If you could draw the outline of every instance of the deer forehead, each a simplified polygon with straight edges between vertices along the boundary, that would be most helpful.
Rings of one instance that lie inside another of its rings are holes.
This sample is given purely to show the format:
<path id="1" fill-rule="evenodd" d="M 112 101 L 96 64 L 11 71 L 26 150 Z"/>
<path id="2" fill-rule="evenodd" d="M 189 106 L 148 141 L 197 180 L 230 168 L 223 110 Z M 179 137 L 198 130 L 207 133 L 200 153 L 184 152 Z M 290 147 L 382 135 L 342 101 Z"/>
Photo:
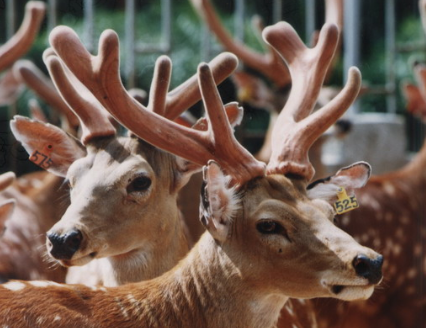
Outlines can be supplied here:
<path id="1" fill-rule="evenodd" d="M 153 168 L 143 156 L 137 153 L 127 152 L 123 156 L 123 152 L 117 154 L 106 149 L 89 148 L 87 156 L 74 162 L 70 167 L 67 173 L 67 178 L 73 187 L 78 184 L 87 189 L 89 184 L 112 188 L 124 187 L 136 176 L 144 175 L 152 179 L 155 174 Z"/>

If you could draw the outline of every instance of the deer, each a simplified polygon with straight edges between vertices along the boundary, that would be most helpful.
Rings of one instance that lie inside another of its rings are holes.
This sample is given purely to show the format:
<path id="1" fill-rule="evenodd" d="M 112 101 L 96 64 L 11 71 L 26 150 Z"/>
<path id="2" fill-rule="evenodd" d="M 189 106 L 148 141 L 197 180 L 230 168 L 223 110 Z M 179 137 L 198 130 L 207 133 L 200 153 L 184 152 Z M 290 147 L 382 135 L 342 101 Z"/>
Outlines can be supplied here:
<path id="1" fill-rule="evenodd" d="M 26 5 L 24 18 L 18 31 L 4 44 L 0 48 L 0 72 L 5 71 L 0 80 L 0 105 L 7 105 L 14 101 L 18 96 L 21 83 L 15 78 L 12 70 L 6 70 L 12 66 L 14 62 L 27 53 L 37 36 L 46 11 L 46 6 L 44 2 L 38 1 L 29 1 Z"/>
<path id="2" fill-rule="evenodd" d="M 0 281 L 4 282 L 10 279 L 48 279 L 64 283 L 65 271 L 61 268 L 57 268 L 47 261 L 45 257 L 43 233 L 55 223 L 57 213 L 63 208 L 63 201 L 57 202 L 61 194 L 58 190 L 61 184 L 37 172 L 17 177 L 14 183 L 0 193 L 0 197 L 6 204 L 14 202 L 14 211 L 11 210 L 12 204 L 5 205 L 2 217 L 7 219 L 7 227 L 0 241 Z M 46 10 L 45 2 L 31 1 L 26 4 L 24 18 L 17 32 L 4 44 L 0 48 L 0 71 L 6 70 L 0 81 L 0 103 L 8 104 L 15 99 L 19 92 L 16 91 L 23 84 L 16 76 L 13 66 L 30 48 L 39 32 Z M 56 207 L 49 206 L 52 202 L 56 202 Z"/>
<path id="3" fill-rule="evenodd" d="M 236 85 L 238 98 L 242 102 L 267 111 L 270 115 L 269 123 L 262 146 L 254 156 L 260 160 L 267 162 L 271 154 L 271 144 L 270 140 L 272 131 L 280 111 L 287 100 L 292 81 L 286 64 L 280 59 L 278 54 L 269 46 L 266 53 L 262 54 L 250 48 L 242 42 L 234 39 L 221 22 L 210 0 L 190 0 L 195 10 L 226 50 L 235 54 L 249 70 L 238 70 L 233 74 L 232 79 Z M 316 177 L 323 177 L 328 173 L 321 160 L 322 146 L 330 137 L 343 138 L 350 130 L 351 123 L 346 119 L 341 119 L 315 143 L 311 150 L 311 158 L 316 168 Z M 343 27 L 343 0 L 325 0 L 325 21 L 336 24 L 339 28 L 339 39 L 333 62 L 339 57 L 341 39 L 340 35 Z M 318 108 L 327 103 L 338 94 L 338 88 L 328 86 L 322 88 L 318 100 Z M 263 24 L 257 16 L 253 21 L 254 29 L 259 30 L 263 29 Z M 331 64 L 326 79 L 331 75 L 333 64 Z M 312 37 L 314 45 L 317 38 L 317 32 Z"/>
<path id="4" fill-rule="evenodd" d="M 366 162 L 360 162 L 340 170 L 334 177 L 306 189 L 315 171 L 308 159 L 308 148 L 313 141 L 347 109 L 359 90 L 361 78 L 358 69 L 352 68 L 346 85 L 338 97 L 313 115 L 309 115 L 317 96 L 337 38 L 337 26 L 329 24 L 322 27 L 317 48 L 307 49 L 292 27 L 283 21 L 265 29 L 263 36 L 289 63 L 295 83 L 288 102 L 280 115 L 280 123 L 274 132 L 272 157 L 268 164 L 259 161 L 237 142 L 232 132 L 209 65 L 202 62 L 198 68 L 199 87 L 207 114 L 207 130 L 195 130 L 180 126 L 134 101 L 122 85 L 119 73 L 118 36 L 108 29 L 101 35 L 98 56 L 91 56 L 73 32 L 62 29 L 51 35 L 51 44 L 62 61 L 119 122 L 140 137 L 187 160 L 200 164 L 207 161 L 203 169 L 204 182 L 200 205 L 200 220 L 207 230 L 184 259 L 171 270 L 151 280 L 114 287 L 89 287 L 81 285 L 64 285 L 41 281 L 33 282 L 14 281 L 0 286 L 0 324 L 24 327 L 65 327 L 70 324 L 91 327 L 227 327 L 274 327 L 287 298 L 333 297 L 350 301 L 369 298 L 382 278 L 381 268 L 383 257 L 371 249 L 362 246 L 332 223 L 336 211 L 330 203 L 335 201 L 337 191 L 344 187 L 351 195 L 369 179 L 370 167 Z M 36 297 L 43 300 L 42 306 L 31 301 Z M 80 61 L 73 60 L 78 52 Z"/>
<path id="5" fill-rule="evenodd" d="M 67 135 L 64 131 L 54 126 L 18 116 L 11 122 L 11 129 L 35 162 L 54 174 L 66 178 L 70 186 L 70 204 L 63 216 L 47 233 L 47 247 L 50 255 L 63 266 L 70 267 L 66 282 L 83 284 L 114 286 L 153 278 L 172 268 L 188 251 L 189 243 L 177 203 L 178 193 L 193 173 L 199 171 L 201 167 L 180 159 L 152 146 L 131 134 L 123 137 L 117 135 L 117 130 L 106 111 L 73 74 L 62 75 L 58 67 L 58 58 L 53 49 L 45 51 L 44 59 L 56 87 L 66 103 L 78 116 L 83 130 L 80 141 Z M 167 57 L 159 57 L 154 79 L 162 82 L 152 84 L 149 107 L 167 117 L 174 119 L 201 97 L 195 76 L 167 94 L 167 103 L 160 98 L 165 91 L 157 85 L 168 87 L 170 82 L 171 62 Z M 215 77 L 219 83 L 235 69 L 237 63 L 234 55 L 223 53 L 211 62 Z M 241 115 L 237 106 L 231 104 L 228 109 L 236 123 Z M 196 128 L 202 128 L 203 121 L 199 121 Z M 98 213 L 103 208 L 103 214 Z"/>
<path id="6" fill-rule="evenodd" d="M 337 218 L 338 226 L 353 236 L 357 240 L 370 247 L 378 248 L 388 260 L 384 265 L 383 270 L 387 272 L 383 290 L 375 294 L 371 302 L 360 302 L 355 304 L 333 303 L 329 302 L 325 304 L 321 302 L 316 305 L 319 327 L 340 327 L 344 328 L 355 327 L 367 327 L 413 328 L 423 326 L 426 300 L 423 288 L 426 282 L 426 273 L 422 264 L 426 260 L 422 250 L 425 244 L 425 234 L 423 227 L 425 215 L 424 200 L 426 196 L 426 177 L 424 168 L 426 164 L 426 146 L 424 142 L 422 148 L 409 163 L 395 171 L 380 175 L 373 175 L 363 189 L 359 190 L 358 196 L 360 202 L 365 201 L 364 205 L 357 211 L 346 213 Z M 415 75 L 418 86 L 404 83 L 402 89 L 407 101 L 407 109 L 415 115 L 425 116 L 426 101 L 426 66 L 417 63 L 414 68 Z M 368 228 L 356 221 L 362 218 L 363 222 L 368 222 Z"/>

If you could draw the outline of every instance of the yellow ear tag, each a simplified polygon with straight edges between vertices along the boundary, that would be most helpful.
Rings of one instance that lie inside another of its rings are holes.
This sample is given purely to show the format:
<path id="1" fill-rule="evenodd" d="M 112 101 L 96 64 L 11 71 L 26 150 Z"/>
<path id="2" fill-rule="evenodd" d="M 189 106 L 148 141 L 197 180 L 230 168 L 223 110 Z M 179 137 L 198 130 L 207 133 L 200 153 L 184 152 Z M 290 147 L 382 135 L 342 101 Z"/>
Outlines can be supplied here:
<path id="1" fill-rule="evenodd" d="M 348 196 L 345 189 L 341 186 L 337 193 L 337 197 L 338 199 L 334 204 L 335 209 L 337 214 L 341 214 L 355 209 L 359 207 L 359 204 L 355 196 Z"/>

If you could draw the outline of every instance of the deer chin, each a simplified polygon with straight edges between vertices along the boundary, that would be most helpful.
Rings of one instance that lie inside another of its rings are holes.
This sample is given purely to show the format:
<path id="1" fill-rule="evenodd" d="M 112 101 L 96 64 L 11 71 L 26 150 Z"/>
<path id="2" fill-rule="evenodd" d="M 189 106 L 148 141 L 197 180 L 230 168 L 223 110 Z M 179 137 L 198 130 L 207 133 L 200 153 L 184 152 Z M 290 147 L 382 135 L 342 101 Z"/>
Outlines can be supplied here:
<path id="1" fill-rule="evenodd" d="M 97 257 L 97 252 L 92 252 L 92 253 L 75 258 L 68 260 L 57 260 L 61 265 L 65 267 L 78 266 L 82 266 L 88 263 Z"/>
<path id="2" fill-rule="evenodd" d="M 331 297 L 346 301 L 350 301 L 365 300 L 369 298 L 373 294 L 375 285 L 367 283 L 353 284 L 332 283 L 323 281 L 323 285 L 328 291 L 328 292 Z"/>

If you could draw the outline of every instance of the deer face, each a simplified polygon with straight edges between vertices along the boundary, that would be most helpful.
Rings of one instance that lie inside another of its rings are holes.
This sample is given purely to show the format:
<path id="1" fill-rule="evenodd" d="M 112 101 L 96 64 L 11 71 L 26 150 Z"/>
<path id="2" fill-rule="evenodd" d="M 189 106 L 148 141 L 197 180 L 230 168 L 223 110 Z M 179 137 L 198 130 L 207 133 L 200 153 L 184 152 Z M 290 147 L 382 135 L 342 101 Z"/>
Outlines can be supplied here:
<path id="1" fill-rule="evenodd" d="M 281 175 L 272 175 L 252 180 L 242 188 L 239 195 L 231 195 L 232 191 L 219 190 L 215 185 L 220 173 L 216 171 L 209 174 L 204 205 L 209 207 L 204 212 L 204 222 L 229 258 L 236 264 L 243 278 L 256 288 L 265 288 L 272 293 L 281 293 L 287 296 L 296 298 L 317 297 L 333 297 L 345 300 L 365 299 L 371 296 L 375 286 L 382 278 L 381 270 L 382 256 L 370 249 L 361 246 L 351 237 L 333 224 L 335 212 L 329 202 L 320 198 L 310 199 L 305 190 L 305 184 L 298 180 L 289 179 Z"/>
<path id="2" fill-rule="evenodd" d="M 87 147 L 87 155 L 75 161 L 68 169 L 67 176 L 71 190 L 71 204 L 62 218 L 47 234 L 47 244 L 50 254 L 64 265 L 82 265 L 95 258 L 123 255 L 140 248 L 148 250 L 154 247 L 153 239 L 145 236 L 156 236 L 160 230 L 166 236 L 165 230 L 169 228 L 167 218 L 177 217 L 175 177 L 172 171 L 173 157 L 158 150 L 134 138 L 113 138 L 102 141 L 96 141 Z"/>

